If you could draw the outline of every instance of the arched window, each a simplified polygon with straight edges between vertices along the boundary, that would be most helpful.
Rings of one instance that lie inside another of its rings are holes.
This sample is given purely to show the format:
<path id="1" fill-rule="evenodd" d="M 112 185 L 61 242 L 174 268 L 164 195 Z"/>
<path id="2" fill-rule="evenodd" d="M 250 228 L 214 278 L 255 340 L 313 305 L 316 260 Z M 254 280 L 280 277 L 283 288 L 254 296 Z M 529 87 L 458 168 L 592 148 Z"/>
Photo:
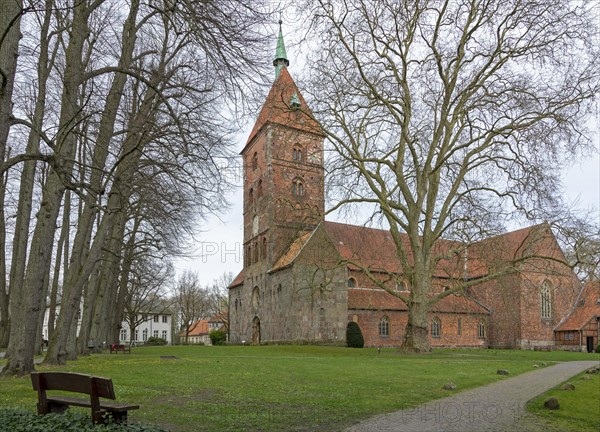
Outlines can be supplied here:
<path id="1" fill-rule="evenodd" d="M 484 320 L 480 320 L 478 324 L 478 337 L 480 338 L 484 338 L 486 337 L 485 324 Z"/>
<path id="2" fill-rule="evenodd" d="M 258 182 L 257 191 L 257 197 L 263 196 L 262 195 L 263 189 L 262 184 L 262 180 L 261 178 Z"/>
<path id="3" fill-rule="evenodd" d="M 406 281 L 402 280 L 401 280 L 397 282 L 396 289 L 398 291 L 408 291 L 408 285 Z"/>
<path id="4" fill-rule="evenodd" d="M 457 323 L 457 333 L 458 335 L 462 335 L 462 322 L 461 318 L 458 318 Z"/>
<path id="5" fill-rule="evenodd" d="M 248 201 L 250 205 L 254 205 L 254 192 L 253 188 L 250 188 L 248 194 Z"/>
<path id="6" fill-rule="evenodd" d="M 347 282 L 347 286 L 350 288 L 352 288 L 356 287 L 356 280 L 352 277 L 350 277 Z"/>
<path id="7" fill-rule="evenodd" d="M 266 259 L 267 255 L 267 241 L 266 237 L 263 237 L 262 240 L 262 254 L 261 254 L 263 259 Z"/>
<path id="8" fill-rule="evenodd" d="M 304 189 L 302 181 L 298 180 L 294 180 L 292 183 L 292 194 L 296 196 L 303 196 L 304 194 Z"/>
<path id="9" fill-rule="evenodd" d="M 252 159 L 252 169 L 255 170 L 258 168 L 258 156 L 256 152 L 255 152 Z"/>
<path id="10" fill-rule="evenodd" d="M 551 297 L 551 290 L 549 281 L 543 281 L 540 293 L 541 301 L 541 318 L 547 319 L 551 318 L 552 314 Z"/>
<path id="11" fill-rule="evenodd" d="M 390 335 L 390 325 L 389 320 L 387 316 L 383 316 L 380 320 L 379 325 L 379 332 L 380 336 L 382 336 L 386 337 Z"/>
<path id="12" fill-rule="evenodd" d="M 431 336 L 434 338 L 440 338 L 441 336 L 441 322 L 439 318 L 435 317 L 432 319 L 431 326 Z"/>
<path id="13" fill-rule="evenodd" d="M 257 309 L 260 305 L 260 292 L 258 286 L 254 287 L 252 294 L 252 300 L 251 300 L 253 309 Z"/>

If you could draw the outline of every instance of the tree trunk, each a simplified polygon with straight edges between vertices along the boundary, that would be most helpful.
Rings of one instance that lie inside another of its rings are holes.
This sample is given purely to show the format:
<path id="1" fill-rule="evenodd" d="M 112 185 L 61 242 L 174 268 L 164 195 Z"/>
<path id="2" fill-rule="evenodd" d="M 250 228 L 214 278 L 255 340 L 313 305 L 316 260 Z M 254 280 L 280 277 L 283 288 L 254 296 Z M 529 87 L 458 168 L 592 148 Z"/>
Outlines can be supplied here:
<path id="1" fill-rule="evenodd" d="M 19 42 L 21 37 L 20 28 L 20 19 L 22 12 L 22 0 L 0 0 L 0 39 L 0 77 L 0 163 L 4 162 L 7 155 L 7 143 L 10 126 L 10 116 L 12 112 L 12 97 L 17 63 Z M 4 198 L 6 176 L 0 172 L 0 243 L 2 247 L 0 251 L 0 347 L 7 347 L 9 337 L 9 295 L 6 283 L 6 260 L 4 247 L 6 234 L 5 227 Z"/>

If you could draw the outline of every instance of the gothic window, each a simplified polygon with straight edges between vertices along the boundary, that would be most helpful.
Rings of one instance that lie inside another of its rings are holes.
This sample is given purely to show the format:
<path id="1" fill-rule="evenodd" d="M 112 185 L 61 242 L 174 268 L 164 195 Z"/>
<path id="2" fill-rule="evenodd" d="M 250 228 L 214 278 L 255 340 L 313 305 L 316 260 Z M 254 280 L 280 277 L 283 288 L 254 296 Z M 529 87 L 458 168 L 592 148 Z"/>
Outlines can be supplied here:
<path id="1" fill-rule="evenodd" d="M 439 318 L 435 317 L 434 317 L 431 323 L 431 336 L 434 338 L 440 338 L 441 336 L 441 322 Z"/>
<path id="2" fill-rule="evenodd" d="M 406 281 L 402 280 L 397 282 L 396 289 L 398 291 L 408 291 L 408 285 Z"/>
<path id="3" fill-rule="evenodd" d="M 252 169 L 255 170 L 258 168 L 258 156 L 256 152 L 255 152 L 252 159 Z"/>
<path id="4" fill-rule="evenodd" d="M 254 205 L 254 192 L 253 188 L 250 188 L 249 191 L 248 196 L 249 194 L 249 203 L 250 205 Z"/>
<path id="5" fill-rule="evenodd" d="M 294 180 L 292 183 L 292 194 L 296 196 L 303 196 L 304 194 L 304 187 L 302 181 L 298 180 Z"/>
<path id="6" fill-rule="evenodd" d="M 262 258 L 265 259 L 266 259 L 267 255 L 267 241 L 266 237 L 263 237 L 262 240 Z"/>
<path id="7" fill-rule="evenodd" d="M 457 323 L 457 334 L 460 335 L 462 334 L 462 322 L 461 318 L 458 318 Z"/>
<path id="8" fill-rule="evenodd" d="M 259 307 L 260 303 L 260 298 L 259 294 L 260 294 L 258 286 L 253 289 L 252 296 L 252 306 L 255 310 L 256 309 Z"/>
<path id="9" fill-rule="evenodd" d="M 485 322 L 482 320 L 480 320 L 478 324 L 478 337 L 481 338 L 485 338 Z"/>
<path id="10" fill-rule="evenodd" d="M 296 145 L 293 149 L 292 156 L 293 160 L 296 161 L 302 161 L 303 159 L 303 152 L 301 147 L 297 146 Z"/>
<path id="11" fill-rule="evenodd" d="M 347 282 L 347 286 L 350 288 L 352 288 L 356 287 L 356 281 L 353 277 L 349 278 Z"/>
<path id="12" fill-rule="evenodd" d="M 551 318 L 552 314 L 551 301 L 551 294 L 550 283 L 547 281 L 543 281 L 540 293 L 541 301 L 541 318 L 547 319 Z"/>
<path id="13" fill-rule="evenodd" d="M 253 261 L 254 263 L 258 262 L 259 258 L 259 253 L 258 242 L 256 241 L 254 241 L 253 246 Z"/>
<path id="14" fill-rule="evenodd" d="M 263 196 L 262 195 L 263 190 L 262 185 L 262 180 L 261 178 L 258 182 L 257 191 L 257 197 Z"/>
<path id="15" fill-rule="evenodd" d="M 386 337 L 390 335 L 390 325 L 389 320 L 387 316 L 383 316 L 380 320 L 379 325 L 379 332 L 380 336 L 382 336 Z"/>

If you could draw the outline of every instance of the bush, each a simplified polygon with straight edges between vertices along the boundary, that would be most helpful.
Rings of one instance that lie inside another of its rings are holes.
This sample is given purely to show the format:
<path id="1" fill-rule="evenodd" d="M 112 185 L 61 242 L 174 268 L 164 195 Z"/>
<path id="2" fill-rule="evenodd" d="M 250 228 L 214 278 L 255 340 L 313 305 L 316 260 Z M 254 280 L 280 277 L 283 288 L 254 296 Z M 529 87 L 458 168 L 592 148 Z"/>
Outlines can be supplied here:
<path id="1" fill-rule="evenodd" d="M 595 352 L 598 353 L 600 353 L 600 343 L 596 348 Z"/>
<path id="2" fill-rule="evenodd" d="M 151 337 L 146 341 L 146 345 L 155 346 L 160 346 L 167 345 L 168 342 L 165 339 L 156 337 Z"/>
<path id="3" fill-rule="evenodd" d="M 151 425 L 115 423 L 109 423 L 105 425 L 94 425 L 90 417 L 82 414 L 69 412 L 62 414 L 49 414 L 41 416 L 29 411 L 7 408 L 0 408 L 0 430 L 15 432 L 46 432 L 48 431 L 81 432 L 168 432 L 157 426 Z"/>
<path id="4" fill-rule="evenodd" d="M 224 345 L 226 341 L 227 337 L 226 333 L 224 331 L 220 330 L 214 330 L 209 333 L 209 336 L 211 340 L 212 345 Z"/>
<path id="5" fill-rule="evenodd" d="M 346 335 L 347 347 L 360 348 L 364 347 L 364 339 L 359 325 L 355 322 L 352 321 L 348 323 Z"/>

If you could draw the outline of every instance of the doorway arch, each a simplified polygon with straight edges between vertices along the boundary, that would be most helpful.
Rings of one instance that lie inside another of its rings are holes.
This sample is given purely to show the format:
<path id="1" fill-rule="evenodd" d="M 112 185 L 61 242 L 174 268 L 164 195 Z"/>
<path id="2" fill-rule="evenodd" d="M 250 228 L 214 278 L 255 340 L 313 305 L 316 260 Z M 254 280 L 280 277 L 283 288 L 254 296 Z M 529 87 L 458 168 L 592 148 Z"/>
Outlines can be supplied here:
<path id="1" fill-rule="evenodd" d="M 252 322 L 252 344 L 255 345 L 259 345 L 260 343 L 261 337 L 260 320 L 258 316 L 255 316 Z"/>

